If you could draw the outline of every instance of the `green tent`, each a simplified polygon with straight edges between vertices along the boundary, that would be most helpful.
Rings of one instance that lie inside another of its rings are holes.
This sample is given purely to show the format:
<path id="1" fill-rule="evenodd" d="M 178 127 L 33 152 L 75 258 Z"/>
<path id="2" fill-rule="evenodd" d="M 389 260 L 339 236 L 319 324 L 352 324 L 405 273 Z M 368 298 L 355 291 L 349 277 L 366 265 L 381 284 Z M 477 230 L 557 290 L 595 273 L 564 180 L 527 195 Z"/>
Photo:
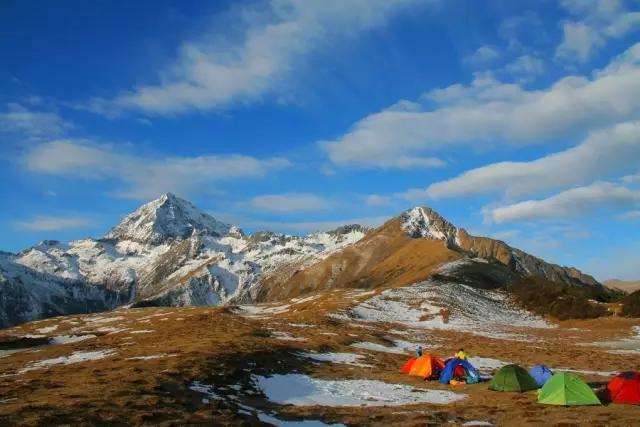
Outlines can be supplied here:
<path id="1" fill-rule="evenodd" d="M 538 384 L 532 376 L 523 368 L 515 364 L 511 364 L 503 367 L 494 375 L 489 385 L 489 390 L 502 391 L 522 392 L 532 390 L 539 388 Z"/>
<path id="2" fill-rule="evenodd" d="M 570 373 L 555 373 L 545 384 L 539 392 L 538 397 L 538 403 L 554 405 L 600 405 L 601 403 L 590 387 L 581 379 L 577 375 Z"/>

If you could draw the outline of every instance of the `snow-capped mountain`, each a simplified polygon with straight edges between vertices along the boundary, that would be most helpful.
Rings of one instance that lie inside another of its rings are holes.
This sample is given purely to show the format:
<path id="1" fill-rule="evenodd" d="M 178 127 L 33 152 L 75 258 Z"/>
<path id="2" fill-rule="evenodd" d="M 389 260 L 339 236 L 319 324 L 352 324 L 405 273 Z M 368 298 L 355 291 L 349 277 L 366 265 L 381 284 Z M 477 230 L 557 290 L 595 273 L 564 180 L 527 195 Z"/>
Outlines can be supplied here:
<path id="1" fill-rule="evenodd" d="M 458 228 L 429 208 L 417 207 L 404 212 L 400 217 L 401 227 L 410 238 L 426 238 L 444 241 L 450 249 L 460 249 L 467 252 L 473 256 L 490 259 L 496 259 L 518 274 L 543 277 L 556 282 L 572 284 L 600 285 L 594 278 L 581 272 L 574 268 L 564 267 L 546 262 L 521 250 L 512 247 L 501 241 L 484 237 L 472 236 L 463 228 Z"/>
<path id="2" fill-rule="evenodd" d="M 67 243 L 45 241 L 17 254 L 0 254 L 0 276 L 1 326 L 53 315 L 103 310 L 126 304 L 151 305 L 212 305 L 238 301 L 250 302 L 260 281 L 271 273 L 286 266 L 293 271 L 319 260 L 362 238 L 368 230 L 358 225 L 342 227 L 330 232 L 316 233 L 303 237 L 264 232 L 247 235 L 236 226 L 225 224 L 199 210 L 190 203 L 171 194 L 165 194 L 127 216 L 102 238 L 80 240 Z"/>

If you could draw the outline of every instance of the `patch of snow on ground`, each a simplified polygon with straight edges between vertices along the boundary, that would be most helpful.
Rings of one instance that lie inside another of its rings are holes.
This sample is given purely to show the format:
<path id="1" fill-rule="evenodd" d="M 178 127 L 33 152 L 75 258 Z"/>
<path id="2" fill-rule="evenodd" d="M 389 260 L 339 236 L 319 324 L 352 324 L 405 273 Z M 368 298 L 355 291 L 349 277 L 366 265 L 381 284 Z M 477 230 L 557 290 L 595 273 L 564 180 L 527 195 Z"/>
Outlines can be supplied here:
<path id="1" fill-rule="evenodd" d="M 18 371 L 18 373 L 22 373 L 34 370 L 45 369 L 57 365 L 68 365 L 88 361 L 101 359 L 113 354 L 114 354 L 114 350 L 99 350 L 97 351 L 81 351 L 75 352 L 68 356 L 61 356 L 56 358 L 43 360 L 32 363 L 26 367 Z"/>
<path id="2" fill-rule="evenodd" d="M 607 377 L 614 376 L 619 372 L 613 371 L 599 371 L 580 369 L 565 368 L 561 367 L 562 368 L 549 368 L 554 372 L 562 371 L 563 372 L 569 372 L 587 375 L 593 375 Z"/>
<path id="3" fill-rule="evenodd" d="M 35 331 L 41 334 L 46 334 L 54 331 L 58 329 L 58 325 L 51 325 L 53 326 L 46 327 L 40 328 Z"/>
<path id="4" fill-rule="evenodd" d="M 491 373 L 511 363 L 496 359 L 483 357 L 471 357 L 467 360 L 482 373 Z"/>
<path id="5" fill-rule="evenodd" d="M 600 342 L 589 344 L 590 345 L 601 347 L 609 349 L 607 352 L 615 354 L 636 354 L 640 353 L 640 326 L 633 326 L 631 330 L 633 335 L 630 337 L 617 340 Z"/>
<path id="6" fill-rule="evenodd" d="M 437 283 L 428 281 L 414 286 L 387 290 L 356 306 L 347 313 L 350 318 L 372 322 L 395 322 L 414 328 L 436 329 L 457 331 L 499 339 L 527 340 L 526 334 L 513 332 L 514 328 L 524 329 L 531 328 L 549 328 L 554 327 L 540 317 L 513 306 L 508 302 L 506 294 L 498 291 L 477 289 L 457 283 Z M 448 309 L 448 320 L 443 317 L 442 308 Z"/>
<path id="7" fill-rule="evenodd" d="M 394 406 L 423 403 L 438 404 L 449 404 L 466 398 L 465 394 L 455 393 L 450 391 L 438 390 L 419 389 L 402 384 L 395 384 L 374 380 L 325 380 L 313 378 L 302 374 L 289 374 L 266 377 L 253 375 L 252 379 L 270 401 L 281 404 L 290 404 L 300 406 L 320 405 L 338 407 L 361 406 Z"/>
<path id="8" fill-rule="evenodd" d="M 271 333 L 270 331 L 271 337 L 282 340 L 291 341 L 306 341 L 306 338 L 299 337 L 295 337 L 286 332 L 276 331 L 272 331 Z"/>
<path id="9" fill-rule="evenodd" d="M 79 342 L 89 339 L 96 338 L 96 335 L 92 334 L 87 334 L 85 335 L 66 335 L 56 336 L 52 338 L 52 344 L 67 344 Z"/>
<path id="10" fill-rule="evenodd" d="M 121 320 L 124 320 L 124 317 L 120 316 L 115 316 L 113 317 L 96 317 L 88 319 L 87 320 L 88 323 L 100 324 L 109 323 Z"/>
<path id="11" fill-rule="evenodd" d="M 248 317 L 260 317 L 267 316 L 284 313 L 289 311 L 290 305 L 286 304 L 285 305 L 275 306 L 244 305 L 238 307 L 241 312 L 240 314 L 244 315 Z"/>
<path id="12" fill-rule="evenodd" d="M 172 354 L 163 353 L 159 354 L 146 356 L 139 356 L 127 358 L 126 360 L 150 360 L 164 358 L 171 357 L 175 357 L 178 355 L 176 354 Z"/>
<path id="13" fill-rule="evenodd" d="M 153 330 L 136 330 L 128 332 L 131 334 L 140 334 L 151 333 L 156 332 Z"/>
<path id="14" fill-rule="evenodd" d="M 372 367 L 369 365 L 358 363 L 363 359 L 361 355 L 350 353 L 325 353 L 305 352 L 297 353 L 304 357 L 320 362 L 327 362 L 345 364 L 362 367 Z"/>
<path id="15" fill-rule="evenodd" d="M 368 350 L 380 352 L 392 353 L 397 354 L 402 354 L 407 352 L 404 349 L 396 347 L 390 347 L 375 343 L 371 342 L 357 342 L 350 345 L 352 347 Z"/>

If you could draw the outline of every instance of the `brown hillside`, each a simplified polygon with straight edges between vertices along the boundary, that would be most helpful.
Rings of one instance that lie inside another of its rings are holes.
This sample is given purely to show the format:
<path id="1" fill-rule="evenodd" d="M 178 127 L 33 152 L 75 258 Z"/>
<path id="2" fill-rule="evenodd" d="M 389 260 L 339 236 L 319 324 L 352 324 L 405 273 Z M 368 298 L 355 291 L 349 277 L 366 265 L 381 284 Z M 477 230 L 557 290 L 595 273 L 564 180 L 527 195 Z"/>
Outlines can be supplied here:
<path id="1" fill-rule="evenodd" d="M 266 278 L 262 283 L 258 299 L 263 301 L 276 300 L 300 295 L 306 293 L 335 288 L 348 288 L 352 287 L 371 288 L 382 286 L 401 286 L 425 280 L 442 264 L 461 258 L 462 254 L 447 248 L 443 241 L 426 239 L 412 239 L 402 231 L 399 218 L 394 218 L 370 233 L 355 245 L 350 246 L 320 262 L 302 270 L 294 271 L 278 271 Z"/>
<path id="2" fill-rule="evenodd" d="M 640 290 L 640 280 L 634 281 L 627 281 L 612 279 L 613 280 L 608 280 L 604 282 L 605 286 L 611 289 L 618 290 L 625 292 L 630 293 Z"/>

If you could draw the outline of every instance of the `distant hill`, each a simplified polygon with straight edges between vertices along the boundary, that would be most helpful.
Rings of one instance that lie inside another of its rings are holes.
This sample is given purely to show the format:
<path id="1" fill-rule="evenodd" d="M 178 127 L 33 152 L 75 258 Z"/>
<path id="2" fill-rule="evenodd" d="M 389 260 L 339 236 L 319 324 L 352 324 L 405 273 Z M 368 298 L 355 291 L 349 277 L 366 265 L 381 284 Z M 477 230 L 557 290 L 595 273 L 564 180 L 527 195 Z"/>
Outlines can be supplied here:
<path id="1" fill-rule="evenodd" d="M 630 281 L 625 281 L 616 279 L 612 279 L 604 282 L 603 283 L 605 286 L 611 289 L 618 290 L 630 293 L 640 290 L 640 280 Z"/>

